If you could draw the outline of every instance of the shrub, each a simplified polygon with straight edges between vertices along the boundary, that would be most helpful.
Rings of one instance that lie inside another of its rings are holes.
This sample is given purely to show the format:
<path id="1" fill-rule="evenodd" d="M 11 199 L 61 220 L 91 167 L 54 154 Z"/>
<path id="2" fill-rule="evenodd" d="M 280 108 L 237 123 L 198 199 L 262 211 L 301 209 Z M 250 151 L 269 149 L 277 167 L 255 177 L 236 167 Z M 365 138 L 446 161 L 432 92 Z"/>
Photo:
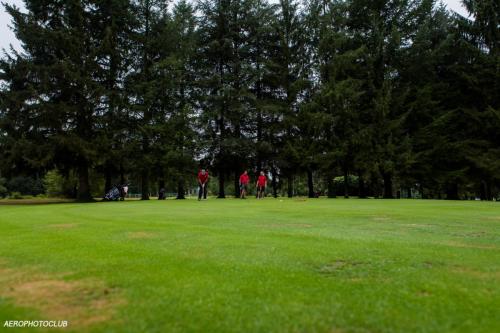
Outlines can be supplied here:
<path id="1" fill-rule="evenodd" d="M 15 177 L 8 181 L 7 188 L 9 192 L 18 192 L 24 195 L 36 195 L 44 193 L 44 189 L 43 184 L 41 180 L 32 178 L 32 177 L 19 176 Z"/>
<path id="2" fill-rule="evenodd" d="M 48 197 L 61 197 L 74 198 L 76 194 L 75 191 L 77 179 L 75 174 L 72 172 L 66 175 L 61 174 L 58 170 L 52 170 L 48 171 L 43 179 L 43 183 Z"/>
<path id="3" fill-rule="evenodd" d="M 63 189 L 64 179 L 62 175 L 56 170 L 52 170 L 48 172 L 47 173 L 43 180 L 44 185 L 46 189 L 46 193 L 49 197 L 60 196 L 64 193 Z"/>
<path id="4" fill-rule="evenodd" d="M 19 192 L 12 192 L 10 196 L 8 197 L 11 199 L 23 199 L 23 195 Z"/>
<path id="5" fill-rule="evenodd" d="M 6 184 L 6 180 L 4 178 L 0 178 L 0 198 L 5 198 L 8 194 L 8 190 L 5 185 Z"/>

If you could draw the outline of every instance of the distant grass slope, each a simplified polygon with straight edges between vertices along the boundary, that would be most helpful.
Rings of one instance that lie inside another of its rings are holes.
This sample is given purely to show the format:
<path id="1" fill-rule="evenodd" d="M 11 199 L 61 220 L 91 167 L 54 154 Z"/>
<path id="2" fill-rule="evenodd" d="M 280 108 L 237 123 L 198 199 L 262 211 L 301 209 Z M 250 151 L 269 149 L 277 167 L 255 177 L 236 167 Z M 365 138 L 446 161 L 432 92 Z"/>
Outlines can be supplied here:
<path id="1" fill-rule="evenodd" d="M 204 202 L 193 200 L 21 206 L 0 206 L 0 331 L 5 320 L 70 320 L 68 331 L 124 332 L 500 332 L 500 205 L 496 203 L 393 200 L 305 200 L 301 199 L 229 200 L 211 200 Z"/>

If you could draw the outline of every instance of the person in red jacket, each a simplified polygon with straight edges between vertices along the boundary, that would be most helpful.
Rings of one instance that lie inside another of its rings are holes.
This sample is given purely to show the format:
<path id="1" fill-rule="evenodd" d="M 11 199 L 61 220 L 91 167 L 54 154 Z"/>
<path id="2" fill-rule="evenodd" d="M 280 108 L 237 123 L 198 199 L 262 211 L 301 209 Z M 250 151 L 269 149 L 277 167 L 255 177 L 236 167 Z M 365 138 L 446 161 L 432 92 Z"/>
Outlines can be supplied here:
<path id="1" fill-rule="evenodd" d="M 204 169 L 202 169 L 198 174 L 198 181 L 199 187 L 198 200 L 201 200 L 203 195 L 203 199 L 207 199 L 207 185 L 209 177 L 208 171 Z"/>
<path id="2" fill-rule="evenodd" d="M 262 171 L 261 171 L 256 184 L 257 190 L 257 199 L 262 198 L 265 196 L 265 192 L 267 184 L 267 177 L 266 177 L 264 172 Z"/>
<path id="3" fill-rule="evenodd" d="M 245 199 L 248 189 L 249 177 L 247 171 L 245 170 L 239 179 L 240 191 L 240 197 L 241 199 Z"/>

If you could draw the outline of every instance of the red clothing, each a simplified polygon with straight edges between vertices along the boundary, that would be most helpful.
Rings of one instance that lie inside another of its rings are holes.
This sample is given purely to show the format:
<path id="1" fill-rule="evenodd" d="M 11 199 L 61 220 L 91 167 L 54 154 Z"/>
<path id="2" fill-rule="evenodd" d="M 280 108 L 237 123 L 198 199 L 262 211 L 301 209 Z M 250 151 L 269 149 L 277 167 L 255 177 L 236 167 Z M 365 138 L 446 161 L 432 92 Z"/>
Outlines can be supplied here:
<path id="1" fill-rule="evenodd" d="M 240 180 L 240 184 L 245 185 L 247 185 L 249 182 L 249 178 L 248 174 L 242 174 L 240 177 L 239 182 Z"/>
<path id="2" fill-rule="evenodd" d="M 209 177 L 208 171 L 205 172 L 205 174 L 202 174 L 201 170 L 198 174 L 198 178 L 199 182 L 203 184 L 206 183 Z"/>
<path id="3" fill-rule="evenodd" d="M 267 181 L 267 177 L 264 175 L 260 175 L 258 178 L 258 183 L 257 181 L 258 186 L 262 187 L 266 186 Z"/>

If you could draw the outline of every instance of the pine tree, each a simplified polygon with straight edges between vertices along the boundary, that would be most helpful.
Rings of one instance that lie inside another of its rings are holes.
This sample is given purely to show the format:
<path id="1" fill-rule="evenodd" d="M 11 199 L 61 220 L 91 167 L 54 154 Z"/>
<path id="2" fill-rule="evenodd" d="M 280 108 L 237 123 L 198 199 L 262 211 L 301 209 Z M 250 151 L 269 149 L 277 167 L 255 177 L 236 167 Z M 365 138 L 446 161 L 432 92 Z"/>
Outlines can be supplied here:
<path id="1" fill-rule="evenodd" d="M 52 156 L 51 162 L 62 168 L 74 168 L 78 175 L 78 187 L 77 196 L 79 200 L 91 200 L 89 177 L 89 170 L 95 158 L 94 127 L 96 105 L 100 102 L 99 87 L 93 78 L 97 71 L 95 40 L 92 34 L 92 13 L 89 4 L 74 0 L 62 3 L 58 1 L 26 1 L 26 15 L 13 7 L 6 7 L 13 19 L 17 38 L 23 42 L 24 54 L 18 54 L 15 62 L 24 63 L 26 70 L 25 87 L 29 86 L 32 93 L 30 98 L 17 99 L 19 110 L 25 119 L 31 119 L 41 135 L 40 139 L 48 145 L 52 145 L 53 149 L 48 156 Z M 14 59 L 10 58 L 10 64 L 14 65 Z"/>
<path id="2" fill-rule="evenodd" d="M 283 175 L 287 178 L 289 198 L 293 195 L 293 176 L 303 165 L 305 150 L 301 149 L 298 122 L 298 114 L 306 89 L 309 84 L 309 74 L 310 60 L 307 52 L 308 36 L 306 32 L 305 19 L 299 8 L 299 2 L 284 0 L 279 2 L 276 17 L 273 21 L 273 30 L 272 35 L 276 45 L 268 60 L 268 74 L 266 79 L 271 87 L 273 95 L 272 109 L 276 122 L 272 134 L 275 138 L 274 144 L 277 156 L 277 164 Z M 304 138 L 308 142 L 308 138 Z"/>
<path id="3" fill-rule="evenodd" d="M 206 98 L 202 101 L 204 112 L 202 116 L 205 125 L 204 132 L 205 136 L 210 142 L 208 150 L 214 162 L 219 182 L 218 198 L 225 198 L 225 178 L 233 172 L 235 179 L 235 195 L 237 191 L 236 178 L 243 167 L 241 160 L 249 158 L 249 141 L 244 135 L 245 130 L 248 126 L 247 112 L 250 108 L 255 98 L 251 90 L 254 80 L 252 62 L 252 40 L 254 36 L 250 30 L 249 22 L 255 22 L 255 7 L 260 3 L 251 0 L 243 1 L 220 0 L 215 2 L 209 1 L 202 1 L 199 7 L 205 18 L 201 27 L 201 52 L 203 59 L 203 82 L 206 94 Z"/>
<path id="4" fill-rule="evenodd" d="M 159 89 L 158 100 L 160 108 L 158 123 L 158 138 L 155 146 L 157 151 L 155 155 L 158 166 L 159 189 L 164 188 L 166 175 L 177 184 L 177 199 L 185 199 L 185 178 L 190 176 L 195 168 L 194 157 L 197 150 L 197 138 L 196 127 L 191 123 L 194 118 L 198 91 L 196 53 L 198 45 L 198 33 L 196 27 L 196 19 L 193 6 L 184 1 L 180 1 L 174 6 L 172 14 L 165 27 L 159 39 L 160 59 L 158 66 L 158 81 Z"/>
<path id="5" fill-rule="evenodd" d="M 131 107 L 130 112 L 130 118 L 134 120 L 132 139 L 132 146 L 141 153 L 136 154 L 135 165 L 140 174 L 141 192 L 141 200 L 149 200 L 151 192 L 150 188 L 151 172 L 155 165 L 155 159 L 152 146 L 157 134 L 157 116 L 158 106 L 156 102 L 158 97 L 157 74 L 155 67 L 158 61 L 158 53 L 157 42 L 168 16 L 167 2 L 158 0 L 142 0 L 132 2 L 136 13 L 137 24 L 133 33 L 131 51 L 133 72 L 127 75 L 127 91 Z"/>
<path id="6" fill-rule="evenodd" d="M 100 142 L 97 162 L 104 175 L 105 181 L 104 192 L 107 193 L 116 179 L 116 174 L 121 173 L 119 180 L 122 184 L 126 181 L 123 176 L 126 157 L 128 153 L 125 148 L 128 130 L 130 126 L 124 86 L 126 75 L 129 70 L 130 56 L 129 50 L 131 43 L 132 32 L 137 22 L 133 16 L 131 3 L 127 0 L 106 0 L 96 2 L 92 17 L 93 34 L 96 41 L 95 45 L 99 66 L 96 79 L 101 87 L 102 102 L 99 108 L 100 116 L 97 121 L 97 135 Z"/>
<path id="7" fill-rule="evenodd" d="M 368 155 L 369 148 L 366 143 L 367 132 L 363 124 L 363 118 L 361 100 L 365 83 L 359 60 L 364 57 L 364 46 L 355 38 L 347 33 L 347 20 L 345 13 L 348 9 L 345 3 L 317 1 L 312 3 L 310 8 L 312 16 L 316 17 L 314 29 L 315 64 L 315 70 L 319 79 L 310 106 L 312 129 L 319 131 L 316 135 L 320 144 L 318 148 L 319 164 L 327 179 L 329 197 L 335 197 L 333 180 L 338 172 L 344 176 L 344 196 L 349 198 L 349 174 L 356 170 L 362 179 L 368 163 L 364 162 Z"/>

